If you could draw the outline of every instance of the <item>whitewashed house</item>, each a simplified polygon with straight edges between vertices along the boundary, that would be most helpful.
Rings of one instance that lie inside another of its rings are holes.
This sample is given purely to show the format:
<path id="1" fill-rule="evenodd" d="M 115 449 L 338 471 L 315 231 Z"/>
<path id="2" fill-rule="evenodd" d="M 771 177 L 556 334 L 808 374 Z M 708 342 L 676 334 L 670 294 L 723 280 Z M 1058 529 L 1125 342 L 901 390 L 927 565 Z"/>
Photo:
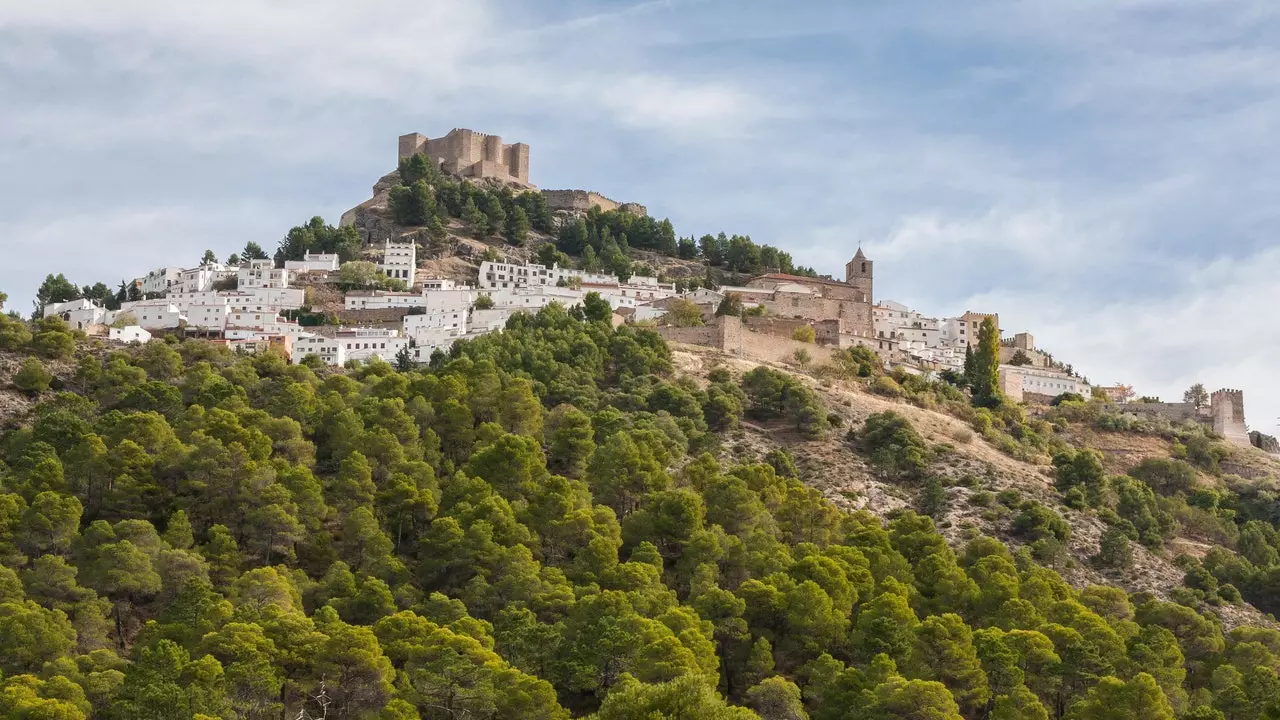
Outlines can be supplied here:
<path id="1" fill-rule="evenodd" d="M 393 242 L 390 238 L 384 242 L 383 257 L 377 268 L 389 278 L 404 280 L 407 286 L 413 286 L 417 267 L 416 258 L 416 242 Z"/>
<path id="2" fill-rule="evenodd" d="M 145 329 L 137 325 L 130 325 L 118 328 L 114 327 L 108 329 L 108 339 L 112 341 L 124 343 L 148 343 L 152 338 L 152 334 Z"/>
<path id="3" fill-rule="evenodd" d="M 339 256 L 334 253 L 305 253 L 303 260 L 288 260 L 283 264 L 286 270 L 297 273 L 310 272 L 333 272 L 339 269 Z"/>
<path id="4" fill-rule="evenodd" d="M 274 267 L 274 261 L 266 259 L 248 261 L 237 269 L 237 290 L 246 291 L 265 288 L 288 288 L 288 271 L 282 268 L 278 269 Z"/>

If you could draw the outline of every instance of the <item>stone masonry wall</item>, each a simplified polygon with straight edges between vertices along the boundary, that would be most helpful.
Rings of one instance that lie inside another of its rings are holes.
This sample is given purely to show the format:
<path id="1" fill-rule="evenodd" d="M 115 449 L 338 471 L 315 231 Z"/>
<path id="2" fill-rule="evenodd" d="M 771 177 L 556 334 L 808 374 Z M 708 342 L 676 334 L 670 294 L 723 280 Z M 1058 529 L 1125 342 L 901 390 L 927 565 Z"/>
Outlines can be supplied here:
<path id="1" fill-rule="evenodd" d="M 529 146 L 523 143 L 503 144 L 500 136 L 486 134 L 463 128 L 455 128 L 442 138 L 428 138 L 418 133 L 401 136 L 398 141 L 398 160 L 421 152 L 442 163 L 445 171 L 462 176 L 495 178 L 502 180 L 513 180 L 527 185 L 529 181 Z"/>
<path id="2" fill-rule="evenodd" d="M 1173 422 L 1179 422 L 1187 420 L 1196 420 L 1198 416 L 1195 406 L 1190 403 L 1141 403 L 1133 402 L 1114 406 L 1119 413 L 1149 417 L 1160 417 Z"/>
<path id="3" fill-rule="evenodd" d="M 787 294 L 777 299 L 765 301 L 761 303 L 770 314 L 781 317 L 797 317 L 815 321 L 837 319 L 843 332 L 858 333 L 869 336 L 874 336 L 874 323 L 871 303 L 848 299 L 839 299 L 820 297 L 807 297 Z"/>
<path id="4" fill-rule="evenodd" d="M 1234 444 L 1244 446 L 1252 446 L 1245 422 L 1242 391 L 1231 389 L 1221 389 L 1212 393 L 1210 406 L 1214 431 Z"/>
<path id="5" fill-rule="evenodd" d="M 723 350 L 722 329 L 717 325 L 705 325 L 696 327 L 678 327 L 662 326 L 656 329 L 662 337 L 669 342 L 673 342 L 710 347 Z"/>
<path id="6" fill-rule="evenodd" d="M 647 214 L 647 207 L 637 203 L 623 203 L 613 200 L 593 191 L 579 190 L 541 190 L 548 207 L 552 210 L 567 210 L 585 212 L 596 206 L 603 211 L 619 210 L 642 216 Z"/>
<path id="7" fill-rule="evenodd" d="M 804 350 L 816 362 L 830 361 L 834 354 L 834 349 L 777 336 L 753 332 L 745 328 L 741 320 L 731 316 L 722 316 L 715 325 L 690 328 L 659 327 L 658 331 L 667 341 L 709 347 L 746 358 L 766 362 L 791 361 L 797 350 Z"/>

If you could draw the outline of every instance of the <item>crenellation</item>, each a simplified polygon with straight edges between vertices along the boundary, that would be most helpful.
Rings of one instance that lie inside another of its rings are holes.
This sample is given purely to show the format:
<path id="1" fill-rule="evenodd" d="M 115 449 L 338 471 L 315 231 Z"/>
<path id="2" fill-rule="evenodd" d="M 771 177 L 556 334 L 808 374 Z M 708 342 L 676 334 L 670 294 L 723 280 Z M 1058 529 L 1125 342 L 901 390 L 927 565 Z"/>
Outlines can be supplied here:
<path id="1" fill-rule="evenodd" d="M 431 138 L 415 133 L 400 136 L 398 143 L 398 160 L 422 153 L 439 163 L 444 171 L 464 177 L 490 178 L 532 187 L 529 181 L 529 146 L 523 143 L 503 144 L 501 136 L 481 133 L 465 128 L 455 128 L 443 137 Z"/>
<path id="2" fill-rule="evenodd" d="M 647 207 L 638 203 L 618 202 L 593 191 L 568 189 L 566 190 L 543 190 L 542 194 L 548 207 L 552 210 L 563 210 L 581 212 L 589 211 L 593 207 L 605 212 L 616 210 L 642 216 L 647 215 Z"/>

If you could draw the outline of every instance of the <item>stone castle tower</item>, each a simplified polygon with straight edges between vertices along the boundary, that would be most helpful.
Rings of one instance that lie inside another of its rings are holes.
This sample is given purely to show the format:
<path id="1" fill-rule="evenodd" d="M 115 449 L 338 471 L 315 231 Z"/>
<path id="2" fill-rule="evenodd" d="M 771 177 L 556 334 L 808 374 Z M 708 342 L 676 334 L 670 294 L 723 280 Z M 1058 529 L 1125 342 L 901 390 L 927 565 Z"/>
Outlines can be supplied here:
<path id="1" fill-rule="evenodd" d="M 492 178 L 532 187 L 529 182 L 529 145 L 523 143 L 503 144 L 501 136 L 480 133 L 469 129 L 455 128 L 442 138 L 428 138 L 418 133 L 413 133 L 401 136 L 398 142 L 398 160 L 421 152 L 441 164 L 446 172 L 466 177 Z"/>
<path id="2" fill-rule="evenodd" d="M 1245 420 L 1243 401 L 1243 392 L 1235 389 L 1221 389 L 1210 394 L 1210 411 L 1214 431 L 1233 443 L 1243 446 L 1251 445 Z"/>
<path id="3" fill-rule="evenodd" d="M 855 255 L 845 266 L 846 271 L 845 282 L 864 292 L 864 300 L 869 303 L 873 301 L 873 261 L 868 260 L 859 246 Z"/>

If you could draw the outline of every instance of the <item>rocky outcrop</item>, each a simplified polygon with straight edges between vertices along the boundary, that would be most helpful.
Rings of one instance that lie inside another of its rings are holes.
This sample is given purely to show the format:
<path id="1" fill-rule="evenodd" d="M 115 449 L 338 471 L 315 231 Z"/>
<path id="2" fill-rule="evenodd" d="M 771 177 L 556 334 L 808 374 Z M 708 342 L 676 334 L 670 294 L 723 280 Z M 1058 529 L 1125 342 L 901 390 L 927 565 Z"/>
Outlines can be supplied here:
<path id="1" fill-rule="evenodd" d="M 1280 442 L 1273 436 L 1264 434 L 1258 431 L 1249 431 L 1249 437 L 1250 443 L 1254 446 L 1266 452 L 1274 454 L 1280 454 Z"/>
<path id="2" fill-rule="evenodd" d="M 339 225 L 354 227 L 359 231 L 366 245 L 380 243 L 387 238 L 411 238 L 426 244 L 426 232 L 421 228 L 408 228 L 398 225 L 391 219 L 389 209 L 389 197 L 391 189 L 400 182 L 399 171 L 393 171 L 379 179 L 373 186 L 371 198 L 342 214 Z"/>

